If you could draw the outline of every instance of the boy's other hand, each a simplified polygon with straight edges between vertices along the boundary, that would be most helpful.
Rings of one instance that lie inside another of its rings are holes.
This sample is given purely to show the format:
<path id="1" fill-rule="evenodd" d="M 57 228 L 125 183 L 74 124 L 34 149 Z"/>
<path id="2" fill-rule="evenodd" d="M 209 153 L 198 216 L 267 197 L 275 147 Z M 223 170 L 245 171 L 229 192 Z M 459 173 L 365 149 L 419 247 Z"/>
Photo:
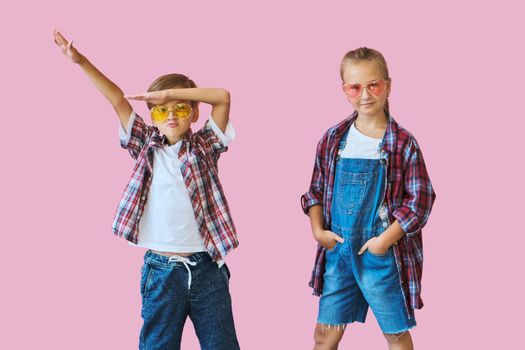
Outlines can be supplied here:
<path id="1" fill-rule="evenodd" d="M 67 41 L 63 35 L 57 30 L 53 28 L 53 35 L 54 41 L 61 49 L 64 54 L 74 63 L 79 63 L 82 59 L 82 55 L 79 53 L 77 49 L 73 47 L 73 41 Z"/>
<path id="2" fill-rule="evenodd" d="M 134 100 L 141 100 L 157 105 L 161 105 L 169 101 L 168 96 L 169 98 L 169 96 L 168 92 L 164 90 L 165 91 L 155 91 L 143 93 L 133 95 L 129 95 L 123 96 L 127 99 Z"/>
<path id="3" fill-rule="evenodd" d="M 331 249 L 338 243 L 336 242 L 343 243 L 344 243 L 344 239 L 340 236 L 329 230 L 322 230 L 317 232 L 316 233 L 315 231 L 314 236 L 318 243 L 327 249 Z"/>

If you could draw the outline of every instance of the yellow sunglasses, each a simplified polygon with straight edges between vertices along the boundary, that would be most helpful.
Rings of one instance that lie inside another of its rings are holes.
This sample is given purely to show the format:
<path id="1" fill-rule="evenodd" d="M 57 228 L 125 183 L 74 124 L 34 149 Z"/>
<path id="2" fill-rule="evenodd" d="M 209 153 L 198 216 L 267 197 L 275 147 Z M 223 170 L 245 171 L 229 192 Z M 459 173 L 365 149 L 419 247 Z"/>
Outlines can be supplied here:
<path id="1" fill-rule="evenodd" d="M 192 108 L 190 104 L 184 103 L 178 103 L 172 108 L 168 108 L 164 106 L 157 105 L 151 109 L 151 117 L 153 121 L 158 122 L 164 122 L 168 118 L 170 111 L 173 113 L 173 116 L 180 120 L 188 119 L 192 114 Z"/>

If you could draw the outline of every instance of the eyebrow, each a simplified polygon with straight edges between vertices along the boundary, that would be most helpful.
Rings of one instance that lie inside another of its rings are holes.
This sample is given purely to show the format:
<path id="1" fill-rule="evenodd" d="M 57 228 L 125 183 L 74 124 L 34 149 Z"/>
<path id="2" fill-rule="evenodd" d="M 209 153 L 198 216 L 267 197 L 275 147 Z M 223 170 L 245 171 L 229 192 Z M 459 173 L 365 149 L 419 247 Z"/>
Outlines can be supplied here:
<path id="1" fill-rule="evenodd" d="M 358 84 L 366 84 L 374 81 L 381 80 L 385 80 L 386 82 L 386 79 L 380 78 L 376 78 L 378 79 L 373 79 L 368 81 L 364 83 L 356 82 L 347 82 L 342 84 L 349 84 L 353 85 Z"/>

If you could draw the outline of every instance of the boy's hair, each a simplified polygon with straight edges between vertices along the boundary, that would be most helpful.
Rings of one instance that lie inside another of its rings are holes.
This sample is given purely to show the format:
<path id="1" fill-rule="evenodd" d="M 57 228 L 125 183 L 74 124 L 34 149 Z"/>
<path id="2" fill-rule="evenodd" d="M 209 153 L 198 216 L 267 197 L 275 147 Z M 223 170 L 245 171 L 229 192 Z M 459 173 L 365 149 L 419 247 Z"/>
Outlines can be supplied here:
<path id="1" fill-rule="evenodd" d="M 148 92 L 157 91 L 175 88 L 196 88 L 197 86 L 193 80 L 186 76 L 182 74 L 173 73 L 171 74 L 167 74 L 160 77 L 153 81 L 147 90 Z M 191 103 L 192 107 L 197 107 L 198 103 L 192 100 Z M 147 102 L 148 109 L 152 109 L 155 105 Z"/>
<path id="2" fill-rule="evenodd" d="M 354 50 L 348 51 L 344 56 L 341 62 L 340 69 L 340 76 L 344 83 L 344 77 L 343 77 L 345 65 L 351 61 L 367 60 L 375 63 L 378 68 L 383 76 L 383 79 L 390 80 L 387 64 L 385 59 L 383 55 L 379 51 L 369 48 L 365 47 L 361 47 Z M 389 112 L 389 102 L 387 98 L 384 108 L 388 118 Z"/>

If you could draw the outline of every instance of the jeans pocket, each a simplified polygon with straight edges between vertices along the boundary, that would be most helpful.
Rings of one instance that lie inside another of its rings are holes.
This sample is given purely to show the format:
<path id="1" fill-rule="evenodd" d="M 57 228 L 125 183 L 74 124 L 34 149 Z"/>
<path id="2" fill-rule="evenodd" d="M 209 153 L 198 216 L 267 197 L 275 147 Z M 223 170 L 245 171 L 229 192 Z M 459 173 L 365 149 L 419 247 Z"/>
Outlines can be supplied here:
<path id="1" fill-rule="evenodd" d="M 219 271 L 224 278 L 227 284 L 229 284 L 229 281 L 231 277 L 231 274 L 229 269 L 226 264 L 225 262 L 219 269 Z"/>
<path id="2" fill-rule="evenodd" d="M 336 241 L 334 246 L 331 248 L 330 249 L 326 248 L 326 252 L 328 253 L 332 253 L 337 249 L 340 244 L 340 242 Z"/>
<path id="3" fill-rule="evenodd" d="M 152 271 L 152 267 L 148 264 L 146 262 L 142 265 L 141 269 L 141 273 L 140 292 L 143 299 L 146 295 L 148 291 L 149 284 L 151 277 Z"/>
<path id="4" fill-rule="evenodd" d="M 388 256 L 390 252 L 391 248 L 390 246 L 387 251 L 383 254 L 381 254 L 373 253 L 369 248 L 365 251 L 370 255 L 374 257 L 383 258 Z"/>

